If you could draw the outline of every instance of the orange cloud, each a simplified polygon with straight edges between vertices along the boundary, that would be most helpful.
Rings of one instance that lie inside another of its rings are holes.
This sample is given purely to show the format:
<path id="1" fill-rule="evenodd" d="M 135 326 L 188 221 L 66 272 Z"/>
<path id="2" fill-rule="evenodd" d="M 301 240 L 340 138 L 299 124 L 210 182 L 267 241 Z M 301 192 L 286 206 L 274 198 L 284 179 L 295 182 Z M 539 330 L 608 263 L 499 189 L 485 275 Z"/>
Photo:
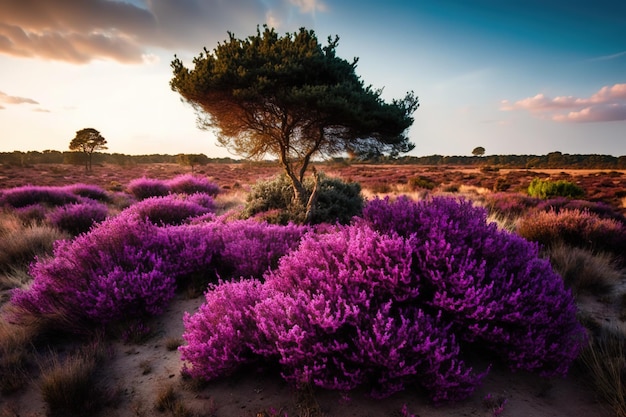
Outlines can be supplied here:
<path id="1" fill-rule="evenodd" d="M 110 0 L 22 0 L 18 1 L 0 1 L 0 54 L 48 60 L 56 60 L 79 64 L 101 59 L 129 63 L 145 63 L 145 57 L 151 56 L 151 49 L 156 48 L 176 51 L 186 50 L 197 52 L 224 39 L 228 30 L 238 35 L 251 33 L 258 23 L 266 21 L 268 16 L 275 16 L 275 22 L 289 21 L 296 29 L 317 12 L 326 10 L 326 6 L 319 0 L 202 0 L 151 0 L 142 7 L 124 1 Z"/>
<path id="2" fill-rule="evenodd" d="M 38 102 L 32 99 L 28 98 L 15 96 L 11 96 L 5 93 L 0 91 L 0 102 L 1 102 L 5 104 L 39 104 Z"/>
<path id="3" fill-rule="evenodd" d="M 609 86 L 605 86 L 589 97 L 581 98 L 570 96 L 562 96 L 550 98 L 541 93 L 512 103 L 507 100 L 502 100 L 500 110 L 507 111 L 525 110 L 538 117 L 546 117 L 559 122 L 595 122 L 618 121 L 626 120 L 626 83 Z"/>

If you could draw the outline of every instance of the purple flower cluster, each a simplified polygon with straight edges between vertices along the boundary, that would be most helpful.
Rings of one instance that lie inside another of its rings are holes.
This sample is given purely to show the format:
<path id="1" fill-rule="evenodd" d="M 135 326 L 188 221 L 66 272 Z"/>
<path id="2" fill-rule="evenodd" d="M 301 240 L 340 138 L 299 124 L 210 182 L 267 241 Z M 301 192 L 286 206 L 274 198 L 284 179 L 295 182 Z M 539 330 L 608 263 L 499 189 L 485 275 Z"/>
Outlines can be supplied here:
<path id="1" fill-rule="evenodd" d="M 56 242 L 53 258 L 37 260 L 31 267 L 33 285 L 27 289 L 15 290 L 12 296 L 13 304 L 36 315 L 51 318 L 59 317 L 74 322 L 77 328 L 88 328 L 94 325 L 105 325 L 130 315 L 135 316 L 160 314 L 174 295 L 178 285 L 190 276 L 202 276 L 206 282 L 213 280 L 222 271 L 260 276 L 274 262 L 295 246 L 308 228 L 297 226 L 277 230 L 277 226 L 261 225 L 253 221 L 233 225 L 217 220 L 208 223 L 173 225 L 156 224 L 138 215 L 133 205 L 116 217 L 107 220 L 72 240 Z M 267 251 L 255 260 L 255 268 L 249 265 L 248 259 L 237 259 L 237 249 L 243 254 L 256 248 Z M 247 226 L 254 230 L 246 241 L 241 230 Z M 274 242 L 264 242 L 270 238 Z"/>
<path id="2" fill-rule="evenodd" d="M 202 193 L 215 197 L 220 191 L 219 185 L 209 180 L 207 177 L 190 174 L 185 174 L 177 176 L 166 182 L 172 192 L 175 193 L 189 194 Z"/>
<path id="3" fill-rule="evenodd" d="M 161 197 L 150 197 L 139 202 L 127 209 L 128 214 L 134 215 L 140 219 L 144 219 L 154 224 L 169 225 L 174 225 L 181 224 L 187 219 L 214 212 L 215 206 L 213 198 L 206 194 L 181 195 L 173 194 Z"/>
<path id="4" fill-rule="evenodd" d="M 182 194 L 191 194 L 200 193 L 207 194 L 213 197 L 219 193 L 219 186 L 205 177 L 187 174 L 177 176 L 170 180 L 161 180 L 143 177 L 132 180 L 127 187 L 128 191 L 139 200 L 143 200 L 152 197 L 162 197 L 171 193 Z"/>
<path id="5" fill-rule="evenodd" d="M 76 235 L 86 232 L 96 223 L 104 221 L 108 214 L 108 207 L 104 204 L 89 199 L 88 202 L 69 204 L 58 207 L 47 214 L 46 219 L 52 225 L 71 234 Z"/>
<path id="6" fill-rule="evenodd" d="M 310 383 L 330 389 L 350 390 L 360 385 L 371 386 L 373 395 L 388 395 L 414 383 L 423 386 L 437 402 L 464 398 L 471 394 L 485 373 L 475 372 L 463 362 L 463 349 L 491 350 L 513 369 L 534 371 L 544 375 L 564 375 L 580 350 L 585 338 L 584 330 L 576 321 L 574 300 L 547 262 L 539 258 L 537 246 L 486 223 L 486 211 L 463 201 L 440 198 L 425 202 L 373 200 L 364 209 L 364 218 L 347 227 L 327 228 L 304 238 L 298 249 L 281 258 L 278 268 L 267 273 L 264 282 L 249 280 L 222 283 L 211 288 L 197 313 L 184 316 L 186 345 L 180 348 L 187 372 L 192 376 L 209 379 L 228 374 L 243 364 L 260 360 L 280 363 L 284 378 L 295 384 Z"/>
<path id="7" fill-rule="evenodd" d="M 70 203 L 74 203 L 79 201 L 79 197 L 70 190 L 62 187 L 39 186 L 28 185 L 4 190 L 0 193 L 0 207 L 7 206 L 14 208 L 21 208 L 38 204 L 45 204 L 51 206 L 58 206 Z"/>

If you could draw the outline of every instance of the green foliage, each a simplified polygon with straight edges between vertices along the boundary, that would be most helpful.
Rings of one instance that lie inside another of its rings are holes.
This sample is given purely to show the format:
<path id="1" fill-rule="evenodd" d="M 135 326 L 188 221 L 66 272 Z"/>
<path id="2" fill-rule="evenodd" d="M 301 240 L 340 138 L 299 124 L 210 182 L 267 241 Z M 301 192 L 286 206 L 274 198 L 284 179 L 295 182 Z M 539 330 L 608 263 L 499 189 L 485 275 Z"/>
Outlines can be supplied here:
<path id="1" fill-rule="evenodd" d="M 297 32 L 279 36 L 276 31 L 265 26 L 263 32 L 257 27 L 257 34 L 244 39 L 238 39 L 232 34 L 212 51 L 205 49 L 194 60 L 194 69 L 186 68 L 178 57 L 171 64 L 174 73 L 169 86 L 192 105 L 198 114 L 201 127 L 214 130 L 220 144 L 247 158 L 259 159 L 271 154 L 277 157 L 300 203 L 306 205 L 305 190 L 302 183 L 311 158 L 316 155 L 332 156 L 346 152 L 356 156 L 368 157 L 407 152 L 414 148 L 405 133 L 414 121 L 412 114 L 419 106 L 417 97 L 410 91 L 403 99 L 395 99 L 389 104 L 381 98 L 382 90 L 366 86 L 355 72 L 357 60 L 349 62 L 336 56 L 338 38 L 329 38 L 326 46 L 320 45 L 314 31 L 302 28 Z"/>
<path id="2" fill-rule="evenodd" d="M 477 156 L 483 156 L 485 153 L 485 148 L 481 146 L 477 147 L 472 150 L 472 155 Z"/>
<path id="3" fill-rule="evenodd" d="M 425 189 L 430 190 L 434 189 L 437 185 L 434 181 L 428 178 L 421 176 L 417 177 L 411 178 L 409 180 L 409 186 L 413 189 Z"/>
<path id="4" fill-rule="evenodd" d="M 248 195 L 246 205 L 242 215 L 246 218 L 263 213 L 263 218 L 269 222 L 283 224 L 290 222 L 300 223 L 305 215 L 303 207 L 293 204 L 294 193 L 289 180 L 284 174 L 273 179 L 256 183 Z M 344 224 L 348 223 L 354 216 L 360 214 L 363 206 L 363 198 L 361 194 L 361 186 L 357 183 L 347 183 L 335 178 L 329 178 L 321 175 L 319 183 L 319 194 L 312 221 L 315 224 L 326 222 L 332 223 L 337 222 Z M 314 186 L 313 180 L 308 179 L 304 181 L 307 196 L 310 196 Z"/>
<path id="5" fill-rule="evenodd" d="M 534 178 L 528 188 L 528 194 L 532 197 L 541 198 L 543 199 L 555 197 L 561 197 L 578 198 L 584 196 L 584 190 L 575 184 L 568 181 L 562 180 L 553 181 L 540 179 L 541 178 Z"/>
<path id="6" fill-rule="evenodd" d="M 176 156 L 179 164 L 185 166 L 189 166 L 193 173 L 196 166 L 201 165 L 205 165 L 209 163 L 209 158 L 204 154 L 180 154 Z"/>

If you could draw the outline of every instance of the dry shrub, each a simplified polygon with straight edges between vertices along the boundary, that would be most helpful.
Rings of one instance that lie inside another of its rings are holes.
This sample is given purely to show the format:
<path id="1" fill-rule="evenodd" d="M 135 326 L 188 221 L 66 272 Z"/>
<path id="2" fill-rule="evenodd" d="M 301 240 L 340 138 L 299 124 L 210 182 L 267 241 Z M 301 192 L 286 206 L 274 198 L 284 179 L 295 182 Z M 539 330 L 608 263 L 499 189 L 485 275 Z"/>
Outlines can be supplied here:
<path id="1" fill-rule="evenodd" d="M 176 393 L 172 385 L 168 385 L 160 388 L 157 392 L 154 408 L 161 413 L 167 412 L 174 417 L 193 417 L 198 414 L 188 408 Z"/>
<path id="2" fill-rule="evenodd" d="M 27 384 L 28 380 L 28 376 L 27 371 L 28 361 L 31 351 L 31 346 L 34 336 L 32 327 L 14 325 L 0 318 L 0 376 L 0 393 L 5 394 L 19 390 Z"/>
<path id="3" fill-rule="evenodd" d="M 99 342 L 85 347 L 63 359 L 56 353 L 51 353 L 48 364 L 40 364 L 41 372 L 39 384 L 42 396 L 47 406 L 50 416 L 91 416 L 106 403 L 103 389 L 99 386 L 96 376 L 97 371 L 104 354 L 104 350 Z"/>
<path id="4" fill-rule="evenodd" d="M 624 338 L 604 330 L 600 336 L 590 342 L 588 346 L 582 353 L 580 358 L 587 371 L 596 391 L 613 409 L 616 415 L 620 417 L 626 416 L 626 350 Z"/>
<path id="5" fill-rule="evenodd" d="M 54 242 L 67 237 L 67 235 L 55 228 L 49 226 L 33 224 L 25 227 L 21 225 L 21 222 L 12 216 L 4 216 L 0 222 L 0 271 L 11 271 L 12 268 L 25 268 L 36 256 L 51 253 Z"/>
<path id="6" fill-rule="evenodd" d="M 623 271 L 618 268 L 612 256 L 606 253 L 594 253 L 589 250 L 573 247 L 561 243 L 550 248 L 549 253 L 550 259 L 554 268 L 563 278 L 567 286 L 571 288 L 575 295 L 585 292 L 599 295 L 606 294 L 611 288 L 620 283 L 623 277 Z"/>
<path id="7" fill-rule="evenodd" d="M 584 210 L 570 210 L 566 209 L 560 211 L 532 212 L 522 218 L 518 224 L 517 233 L 529 240 L 538 242 L 546 247 L 561 242 L 571 246 L 593 250 L 610 252 L 619 258 L 624 256 L 623 248 L 626 247 L 626 226 L 622 223 L 613 219 L 602 219 L 597 214 Z M 620 262 L 626 261 L 626 259 L 616 259 Z"/>

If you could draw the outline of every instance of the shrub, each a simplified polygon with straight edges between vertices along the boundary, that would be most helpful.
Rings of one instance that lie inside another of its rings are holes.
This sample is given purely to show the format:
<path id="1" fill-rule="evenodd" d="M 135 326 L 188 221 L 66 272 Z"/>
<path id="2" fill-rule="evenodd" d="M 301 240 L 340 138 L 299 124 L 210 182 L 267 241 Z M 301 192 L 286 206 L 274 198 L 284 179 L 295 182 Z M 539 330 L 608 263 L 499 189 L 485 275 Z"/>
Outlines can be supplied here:
<path id="1" fill-rule="evenodd" d="M 171 191 L 169 186 L 165 182 L 161 180 L 143 177 L 132 180 L 128 185 L 127 189 L 133 196 L 139 200 L 143 200 L 152 197 L 160 197 L 168 195 Z"/>
<path id="2" fill-rule="evenodd" d="M 538 199 L 521 194 L 513 193 L 504 193 L 501 192 L 497 193 L 489 194 L 484 197 L 484 205 L 490 212 L 495 214 L 514 217 L 519 216 L 527 212 L 531 209 L 537 206 L 540 201 Z"/>
<path id="3" fill-rule="evenodd" d="M 558 212 L 553 210 L 546 212 L 533 213 L 522 218 L 518 224 L 517 233 L 529 240 L 537 242 L 545 246 L 550 246 L 557 243 L 562 243 L 576 247 L 589 249 L 595 251 L 605 251 L 613 254 L 618 257 L 618 261 L 625 262 L 624 251 L 626 244 L 626 226 L 622 223 L 612 219 L 602 219 L 597 215 L 585 210 L 571 210 L 565 209 Z"/>
<path id="4" fill-rule="evenodd" d="M 59 240 L 67 237 L 67 235 L 54 228 L 44 225 L 31 225 L 23 227 L 20 226 L 0 231 L 0 272 L 8 272 L 14 269 L 23 269 L 38 256 L 52 253 L 54 243 Z"/>
<path id="5" fill-rule="evenodd" d="M 536 178 L 534 178 L 531 182 L 528 188 L 528 193 L 531 197 L 535 197 L 543 199 L 554 197 L 563 197 L 576 198 L 584 196 L 584 190 L 575 184 L 565 180 L 561 180 L 553 181 Z"/>
<path id="6" fill-rule="evenodd" d="M 186 174 L 177 176 L 166 182 L 172 192 L 175 193 L 191 194 L 200 193 L 207 194 L 214 197 L 218 194 L 220 190 L 218 185 L 212 182 L 208 178 L 189 174 Z"/>
<path id="7" fill-rule="evenodd" d="M 181 224 L 190 218 L 200 216 L 214 211 L 215 207 L 213 199 L 209 196 L 205 194 L 195 194 L 191 196 L 170 195 L 162 197 L 149 197 L 135 204 L 128 209 L 128 213 L 131 213 L 140 219 L 144 219 L 158 225 L 174 225 Z"/>
<path id="8" fill-rule="evenodd" d="M 38 204 L 43 204 L 51 206 L 60 206 L 65 204 L 78 202 L 79 198 L 71 192 L 61 187 L 52 187 L 27 185 L 25 186 L 12 188 L 4 191 L 0 194 L 0 206 L 8 206 L 14 208 L 20 208 Z"/>
<path id="9" fill-rule="evenodd" d="M 104 202 L 108 202 L 110 200 L 109 196 L 105 190 L 100 187 L 96 185 L 83 184 L 79 183 L 63 187 L 67 190 L 75 195 L 93 200 Z"/>
<path id="10" fill-rule="evenodd" d="M 52 211 L 47 215 L 47 219 L 50 224 L 73 235 L 77 235 L 86 232 L 96 223 L 104 221 L 108 214 L 108 209 L 106 205 L 96 202 L 88 202 L 86 203 L 77 203 L 65 205 L 57 208 Z"/>
<path id="11" fill-rule="evenodd" d="M 365 207 L 363 220 L 354 225 L 320 230 L 303 238 L 299 248 L 281 259 L 278 268 L 266 274 L 264 283 L 254 280 L 224 283 L 212 287 L 206 294 L 206 303 L 194 314 L 184 316 L 186 345 L 179 348 L 186 363 L 185 372 L 196 377 L 211 379 L 233 372 L 244 364 L 260 360 L 280 363 L 283 377 L 297 385 L 312 384 L 330 389 L 349 390 L 361 385 L 372 385 L 374 395 L 385 396 L 414 383 L 424 386 L 434 401 L 462 399 L 473 391 L 483 375 L 474 373 L 462 360 L 462 349 L 489 349 L 507 362 L 510 368 L 534 371 L 546 376 L 565 374 L 584 343 L 584 330 L 575 319 L 576 309 L 570 293 L 546 261 L 539 258 L 537 246 L 486 223 L 486 212 L 466 202 L 442 199 L 417 204 L 402 198 L 393 204 L 376 199 Z"/>
<path id="12" fill-rule="evenodd" d="M 43 223 L 46 219 L 49 209 L 40 203 L 35 204 L 18 208 L 12 209 L 12 213 L 20 219 L 24 226 L 35 223 Z"/>
<path id="13" fill-rule="evenodd" d="M 291 224 L 284 226 L 260 223 L 251 219 L 228 222 L 222 225 L 219 233 L 222 245 L 220 256 L 219 272 L 222 276 L 247 277 L 260 277 L 268 270 L 276 267 L 280 258 L 297 247 L 300 240 L 309 229 L 308 227 Z"/>
<path id="14" fill-rule="evenodd" d="M 421 176 L 417 177 L 411 178 L 409 180 L 409 185 L 413 190 L 418 189 L 422 189 L 433 190 L 437 185 L 434 181 L 428 178 Z"/>
<path id="15" fill-rule="evenodd" d="M 71 415 L 75 416 L 92 415 L 103 405 L 102 390 L 97 386 L 96 373 L 100 353 L 96 351 L 97 347 L 91 347 L 69 356 L 62 362 L 57 354 L 53 354 L 47 366 L 42 366 L 41 373 L 40 386 L 42 397 L 48 408 L 48 416 L 64 416 Z"/>
<path id="16" fill-rule="evenodd" d="M 598 216 L 600 219 L 612 219 L 626 224 L 626 217 L 609 205 L 601 202 L 595 202 L 583 200 L 574 200 L 563 197 L 554 198 L 542 201 L 537 204 L 537 210 L 546 211 L 551 211 L 559 212 L 566 209 L 571 210 L 587 211 Z"/>
<path id="17" fill-rule="evenodd" d="M 257 182 L 248 195 L 246 205 L 242 214 L 244 218 L 251 217 L 260 213 L 273 212 L 267 220 L 285 225 L 290 221 L 298 223 L 302 222 L 305 214 L 302 207 L 294 206 L 292 202 L 294 194 L 291 183 L 284 174 L 272 180 Z M 344 224 L 349 222 L 353 216 L 357 215 L 361 212 L 363 205 L 363 199 L 361 195 L 361 189 L 359 183 L 345 183 L 339 179 L 331 178 L 321 175 L 319 182 L 319 194 L 312 220 L 313 225 L 327 222 L 331 223 L 338 222 Z M 313 180 L 308 179 L 303 182 L 306 189 L 310 195 L 314 185 Z"/>
<path id="18" fill-rule="evenodd" d="M 178 226 L 159 226 L 138 217 L 132 207 L 119 215 L 96 226 L 88 233 L 81 235 L 70 241 L 60 241 L 55 245 L 53 258 L 39 260 L 31 266 L 30 271 L 34 279 L 30 288 L 14 290 L 11 301 L 17 307 L 38 317 L 52 318 L 51 326 L 74 323 L 67 331 L 78 332 L 97 326 L 104 326 L 129 316 L 139 318 L 143 316 L 160 314 L 167 306 L 178 287 L 190 281 L 204 283 L 216 280 L 217 271 L 226 271 L 239 274 L 259 276 L 276 263 L 281 256 L 295 247 L 307 228 L 300 226 L 281 227 L 258 223 L 252 220 L 230 223 L 218 221 Z"/>
<path id="19" fill-rule="evenodd" d="M 566 285 L 576 294 L 587 292 L 599 295 L 603 295 L 607 293 L 622 281 L 623 272 L 617 267 L 613 258 L 605 253 L 594 254 L 588 250 L 569 246 L 561 244 L 551 246 L 549 253 L 549 257 L 554 268 L 564 280 Z"/>

